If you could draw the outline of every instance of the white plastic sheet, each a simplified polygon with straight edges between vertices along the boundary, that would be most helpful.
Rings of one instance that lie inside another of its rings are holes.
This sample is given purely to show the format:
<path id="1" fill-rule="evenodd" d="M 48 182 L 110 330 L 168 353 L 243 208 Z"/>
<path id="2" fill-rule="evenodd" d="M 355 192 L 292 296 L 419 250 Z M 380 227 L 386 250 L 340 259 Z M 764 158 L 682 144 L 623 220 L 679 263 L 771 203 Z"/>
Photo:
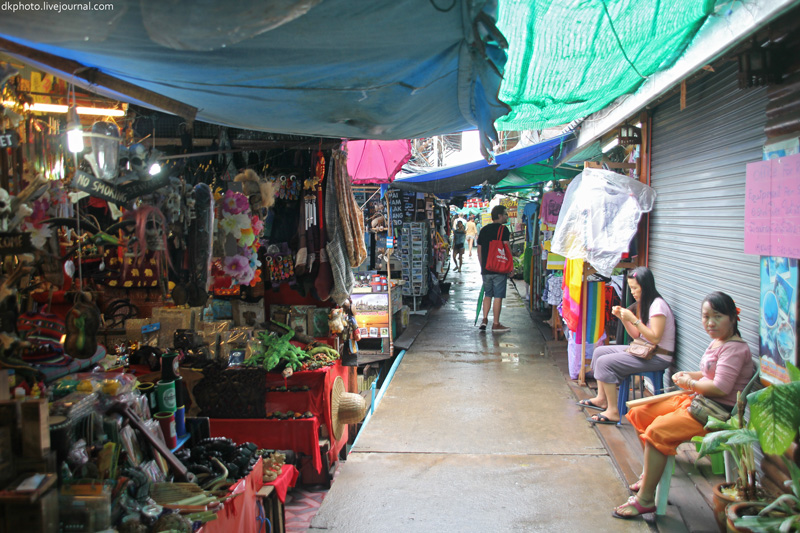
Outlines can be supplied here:
<path id="1" fill-rule="evenodd" d="M 571 259 L 585 259 L 602 275 L 609 277 L 623 254 L 628 251 L 630 242 L 636 232 L 641 215 L 652 210 L 656 195 L 652 188 L 628 177 L 606 170 L 586 169 L 570 183 L 565 194 L 555 232 L 551 244 L 551 251 Z"/>

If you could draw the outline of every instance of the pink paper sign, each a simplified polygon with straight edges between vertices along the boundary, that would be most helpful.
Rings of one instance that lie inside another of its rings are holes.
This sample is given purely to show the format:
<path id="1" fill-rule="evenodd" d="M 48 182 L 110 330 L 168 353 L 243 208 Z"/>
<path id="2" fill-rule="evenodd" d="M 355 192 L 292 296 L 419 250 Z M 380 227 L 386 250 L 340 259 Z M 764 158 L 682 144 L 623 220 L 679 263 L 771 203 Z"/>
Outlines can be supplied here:
<path id="1" fill-rule="evenodd" d="M 749 254 L 793 258 L 800 258 L 800 153 L 778 159 L 757 162 L 748 164 L 746 172 L 746 190 L 744 232 L 744 251 Z"/>

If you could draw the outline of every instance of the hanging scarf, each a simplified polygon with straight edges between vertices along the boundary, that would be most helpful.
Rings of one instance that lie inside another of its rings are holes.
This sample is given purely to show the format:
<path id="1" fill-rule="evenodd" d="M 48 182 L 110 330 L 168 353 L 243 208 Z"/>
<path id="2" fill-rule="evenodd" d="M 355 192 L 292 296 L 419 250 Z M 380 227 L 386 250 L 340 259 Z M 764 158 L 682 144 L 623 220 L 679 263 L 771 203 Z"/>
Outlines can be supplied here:
<path id="1" fill-rule="evenodd" d="M 365 229 L 363 213 L 355 200 L 352 191 L 351 178 L 347 172 L 346 153 L 338 150 L 333 153 L 333 163 L 335 183 L 338 198 L 339 216 L 346 246 L 348 259 L 351 267 L 356 268 L 361 265 L 366 258 L 367 254 L 364 238 Z"/>

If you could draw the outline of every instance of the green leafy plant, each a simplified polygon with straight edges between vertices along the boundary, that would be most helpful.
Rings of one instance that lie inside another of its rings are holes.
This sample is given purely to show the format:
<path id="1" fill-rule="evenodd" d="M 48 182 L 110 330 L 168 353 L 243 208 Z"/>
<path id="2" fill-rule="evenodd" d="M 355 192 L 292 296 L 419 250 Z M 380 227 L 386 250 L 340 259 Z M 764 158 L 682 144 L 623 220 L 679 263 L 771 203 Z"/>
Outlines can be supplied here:
<path id="1" fill-rule="evenodd" d="M 747 398 L 750 408 L 749 426 L 755 431 L 763 451 L 768 454 L 783 455 L 797 436 L 800 425 L 800 369 L 787 362 L 786 366 L 790 381 L 786 383 L 774 384 L 762 390 L 751 393 Z M 800 469 L 794 462 L 782 457 L 790 472 L 790 480 L 786 482 L 791 489 L 791 493 L 782 495 L 756 515 L 749 515 L 738 518 L 734 523 L 735 527 L 747 528 L 754 532 L 781 532 L 800 531 Z"/>
<path id="2" fill-rule="evenodd" d="M 727 421 L 722 421 L 711 416 L 705 428 L 711 432 L 702 437 L 694 437 L 692 441 L 701 442 L 698 459 L 713 453 L 726 451 L 730 453 L 738 472 L 737 479 L 731 496 L 741 501 L 757 500 L 757 491 L 755 476 L 754 444 L 758 442 L 758 436 L 755 430 L 745 426 L 742 416 L 737 414 Z M 738 413 L 743 413 L 744 407 L 741 395 L 737 396 Z"/>
<path id="3" fill-rule="evenodd" d="M 737 414 L 726 422 L 710 417 L 706 429 L 712 432 L 702 437 L 695 437 L 693 441 L 702 443 L 699 457 L 720 451 L 728 451 L 732 456 L 738 471 L 734 497 L 741 501 L 756 501 L 758 497 L 755 477 L 754 446 L 758 442 L 765 453 L 780 455 L 786 451 L 796 436 L 800 427 L 800 370 L 787 361 L 787 371 L 791 382 L 776 384 L 748 394 L 746 399 L 750 409 L 750 418 L 746 425 L 742 417 L 745 405 L 741 397 L 737 398 Z"/>

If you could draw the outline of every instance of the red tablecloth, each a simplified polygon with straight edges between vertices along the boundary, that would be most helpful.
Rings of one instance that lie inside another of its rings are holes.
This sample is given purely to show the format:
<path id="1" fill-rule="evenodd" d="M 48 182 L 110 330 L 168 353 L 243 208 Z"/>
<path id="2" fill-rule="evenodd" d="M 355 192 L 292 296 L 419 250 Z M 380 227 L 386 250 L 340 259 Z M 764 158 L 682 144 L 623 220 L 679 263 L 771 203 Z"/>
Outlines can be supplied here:
<path id="1" fill-rule="evenodd" d="M 263 485 L 263 459 L 259 458 L 251 473 L 231 487 L 231 492 L 239 495 L 226 502 L 223 509 L 217 513 L 217 519 L 206 523 L 202 529 L 202 533 L 227 533 L 231 532 L 246 533 L 258 533 L 259 527 L 257 520 L 257 493 Z"/>
<path id="2" fill-rule="evenodd" d="M 273 486 L 281 503 L 285 503 L 285 500 L 288 489 L 294 487 L 299 476 L 299 472 L 294 465 L 283 464 L 280 475 L 272 482 L 264 483 L 263 486 Z"/>
<path id="3" fill-rule="evenodd" d="M 312 457 L 314 466 L 317 472 L 322 472 L 322 462 L 320 453 L 318 433 L 319 429 L 319 420 L 315 417 L 306 419 L 288 420 L 266 419 L 210 419 L 210 433 L 212 437 L 227 437 L 237 442 L 252 442 L 261 448 L 268 449 L 289 449 Z"/>
<path id="4" fill-rule="evenodd" d="M 327 427 L 331 445 L 328 455 L 329 464 L 334 464 L 338 459 L 338 454 L 348 440 L 347 425 L 339 439 L 335 439 L 331 430 L 331 391 L 336 377 L 342 377 L 346 389 L 348 385 L 349 368 L 342 366 L 339 360 L 336 364 L 313 371 L 296 372 L 290 378 L 286 379 L 279 373 L 267 373 L 267 388 L 308 386 L 310 390 L 306 393 L 300 392 L 267 392 L 266 399 L 266 411 L 270 412 L 275 410 L 284 411 L 291 409 L 301 412 L 310 411 L 320 419 L 320 423 Z M 321 465 L 317 470 L 321 472 Z"/>

